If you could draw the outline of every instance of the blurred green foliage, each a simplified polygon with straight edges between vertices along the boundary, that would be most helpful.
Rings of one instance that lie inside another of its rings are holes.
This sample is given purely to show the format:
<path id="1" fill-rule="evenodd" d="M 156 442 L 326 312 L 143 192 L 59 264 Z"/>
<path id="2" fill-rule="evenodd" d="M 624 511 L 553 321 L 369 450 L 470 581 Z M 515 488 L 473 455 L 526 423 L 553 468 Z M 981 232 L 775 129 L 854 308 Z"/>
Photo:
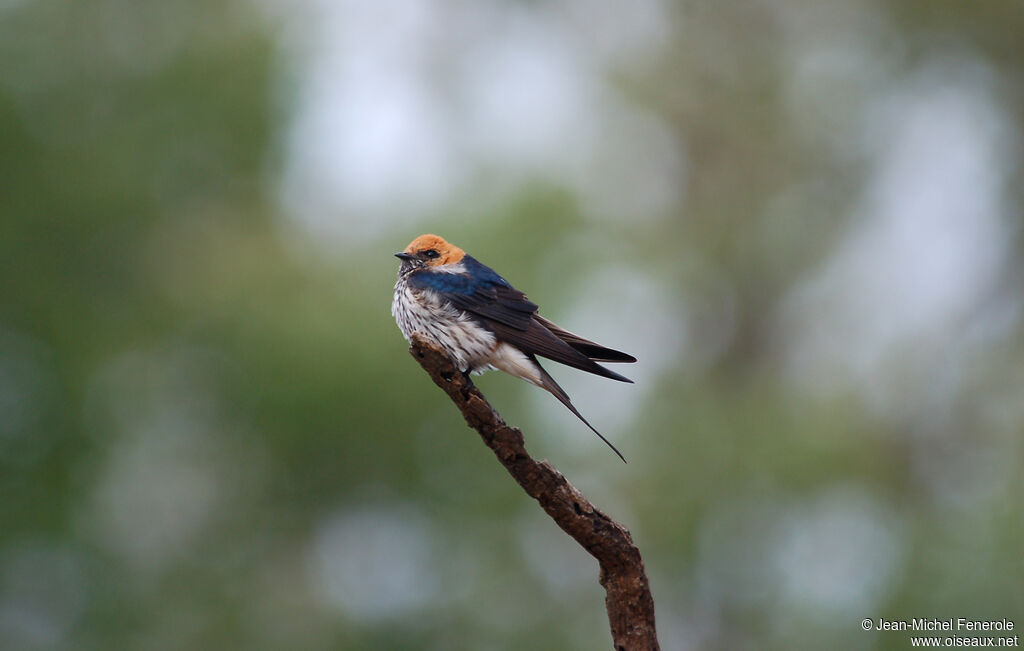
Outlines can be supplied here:
<path id="1" fill-rule="evenodd" d="M 869 172 L 859 152 L 838 160 L 821 141 L 841 124 L 796 123 L 786 109 L 786 71 L 778 64 L 789 30 L 836 24 L 824 7 L 680 4 L 668 10 L 678 21 L 663 55 L 643 69 L 610 75 L 632 100 L 659 115 L 687 147 L 686 194 L 660 221 L 591 222 L 572 191 L 534 179 L 495 204 L 459 196 L 420 227 L 393 226 L 385 236 L 316 248 L 282 217 L 276 194 L 285 151 L 288 83 L 274 25 L 254 3 L 25 0 L 0 6 L 0 503 L 0 649 L 305 649 L 602 648 L 608 640 L 597 570 L 518 490 L 411 360 L 389 312 L 397 251 L 422 230 L 440 232 L 504 274 L 555 317 L 608 261 L 594 249 L 616 242 L 615 261 L 661 282 L 693 315 L 725 285 L 735 323 L 724 350 L 696 371 L 683 352 L 641 390 L 636 418 L 611 435 L 631 460 L 626 468 L 574 423 L 539 414 L 533 389 L 504 377 L 482 377 L 479 383 L 539 457 L 547 457 L 607 512 L 631 529 L 647 561 L 665 648 L 908 648 L 908 636 L 859 631 L 863 617 L 1009 617 L 1024 626 L 1024 542 L 1020 389 L 1024 389 L 1019 246 L 990 301 L 1008 306 L 1010 327 L 969 354 L 953 404 L 887 412 L 870 409 L 854 389 L 822 397 L 789 384 L 775 320 L 792 287 L 821 266 L 848 231 L 844 217 Z M 895 69 L 912 70 L 940 40 L 988 62 L 1020 152 L 1024 47 L 1020 3 L 892 2 L 873 3 Z M 596 297 L 640 339 L 652 336 L 645 314 L 618 314 L 616 295 Z M 1022 196 L 1017 181 L 1007 190 L 1009 237 L 1019 240 Z M 723 326 L 710 316 L 688 326 L 695 346 Z M 833 586 L 859 574 L 863 561 L 866 585 Z M 1020 157 L 1010 157 L 1009 178 L 1020 179 Z M 586 334 L 588 323 L 563 323 Z"/>

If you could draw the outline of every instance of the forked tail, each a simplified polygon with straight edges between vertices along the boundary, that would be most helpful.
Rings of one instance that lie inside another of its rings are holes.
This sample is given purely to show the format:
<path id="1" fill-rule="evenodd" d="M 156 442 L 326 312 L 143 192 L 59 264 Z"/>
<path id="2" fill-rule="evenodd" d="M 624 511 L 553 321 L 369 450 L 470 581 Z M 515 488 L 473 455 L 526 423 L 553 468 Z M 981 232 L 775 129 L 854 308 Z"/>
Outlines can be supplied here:
<path id="1" fill-rule="evenodd" d="M 613 450 L 625 464 L 626 460 L 620 451 L 587 421 L 574 406 L 566 393 L 544 369 L 539 364 L 535 364 L 540 371 L 542 383 L 541 386 L 551 393 L 567 408 L 601 439 L 605 444 Z"/>

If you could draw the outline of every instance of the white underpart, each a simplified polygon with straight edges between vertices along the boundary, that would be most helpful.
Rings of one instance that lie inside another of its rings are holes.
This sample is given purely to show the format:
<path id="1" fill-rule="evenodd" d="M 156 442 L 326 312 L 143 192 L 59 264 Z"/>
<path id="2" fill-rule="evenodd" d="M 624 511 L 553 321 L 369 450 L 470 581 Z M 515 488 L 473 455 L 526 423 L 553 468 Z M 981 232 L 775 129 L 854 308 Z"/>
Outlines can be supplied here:
<path id="1" fill-rule="evenodd" d="M 501 370 L 539 386 L 543 387 L 542 379 L 539 366 L 518 349 L 506 343 L 500 343 L 491 355 L 489 363 L 491 367 Z"/>
<path id="2" fill-rule="evenodd" d="M 480 373 L 492 368 L 492 359 L 495 355 L 497 342 L 494 334 L 477 323 L 472 317 L 443 300 L 437 293 L 429 290 L 419 290 L 409 287 L 405 279 L 400 277 L 395 287 L 392 313 L 405 338 L 410 341 L 413 333 L 417 332 L 442 347 L 455 363 L 459 370 Z"/>

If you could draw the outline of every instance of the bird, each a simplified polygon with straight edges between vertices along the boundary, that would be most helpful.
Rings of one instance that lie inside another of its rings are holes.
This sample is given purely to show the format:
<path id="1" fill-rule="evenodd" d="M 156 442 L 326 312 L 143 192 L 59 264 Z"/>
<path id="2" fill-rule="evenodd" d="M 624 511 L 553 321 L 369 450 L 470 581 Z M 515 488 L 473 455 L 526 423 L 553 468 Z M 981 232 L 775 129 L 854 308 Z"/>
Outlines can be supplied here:
<path id="1" fill-rule="evenodd" d="M 417 333 L 441 347 L 462 373 L 479 374 L 489 370 L 501 370 L 547 390 L 588 427 L 625 462 L 623 454 L 581 415 L 565 392 L 537 361 L 538 356 L 606 378 L 628 383 L 633 381 L 602 366 L 596 362 L 627 363 L 637 362 L 632 355 L 602 346 L 562 328 L 538 313 L 538 306 L 496 272 L 441 237 L 433 234 L 425 234 L 415 238 L 403 251 L 393 254 L 401 260 L 392 305 L 392 314 L 405 338 L 411 342 L 413 334 Z"/>

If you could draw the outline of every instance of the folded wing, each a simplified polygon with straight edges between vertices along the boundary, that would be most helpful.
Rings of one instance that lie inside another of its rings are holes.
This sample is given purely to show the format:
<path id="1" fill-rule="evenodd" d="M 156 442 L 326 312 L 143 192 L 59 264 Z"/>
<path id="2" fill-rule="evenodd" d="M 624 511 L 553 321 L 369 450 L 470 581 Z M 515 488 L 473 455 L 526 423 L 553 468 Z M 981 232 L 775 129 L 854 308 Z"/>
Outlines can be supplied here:
<path id="1" fill-rule="evenodd" d="M 635 362 L 636 358 L 625 353 L 605 347 L 566 330 L 537 314 L 538 307 L 494 271 L 467 255 L 462 261 L 466 273 L 413 273 L 409 281 L 411 285 L 437 292 L 456 307 L 476 317 L 501 340 L 515 346 L 528 355 L 537 355 L 593 374 L 623 382 L 633 381 L 600 365 L 596 362 Z"/>
<path id="2" fill-rule="evenodd" d="M 637 362 L 636 358 L 626 353 L 605 347 L 566 330 L 538 314 L 534 314 L 533 319 L 557 337 L 592 360 L 604 362 L 623 363 L 630 363 Z"/>

